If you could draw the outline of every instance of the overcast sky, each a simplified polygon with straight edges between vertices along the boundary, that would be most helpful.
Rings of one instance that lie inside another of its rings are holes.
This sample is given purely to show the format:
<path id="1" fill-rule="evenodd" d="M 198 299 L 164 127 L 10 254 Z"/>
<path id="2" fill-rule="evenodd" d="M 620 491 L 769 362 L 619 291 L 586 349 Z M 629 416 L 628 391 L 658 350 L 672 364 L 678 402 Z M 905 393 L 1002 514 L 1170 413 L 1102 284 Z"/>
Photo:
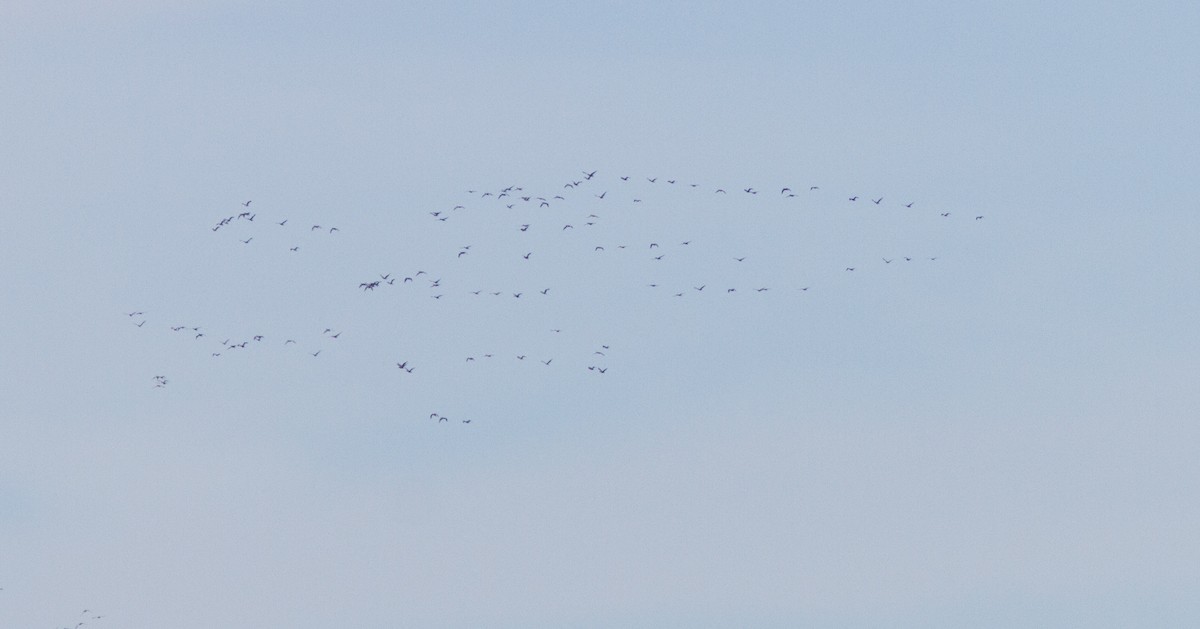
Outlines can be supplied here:
<path id="1" fill-rule="evenodd" d="M 233 628 L 290 627 L 1069 627 L 1184 626 L 1200 624 L 1200 426 L 1200 224 L 1194 183 L 1200 168 L 1200 9 L 1195 3 L 833 3 L 605 2 L 447 3 L 7 0 L 0 5 L 0 557 L 0 625 L 14 627 Z"/>

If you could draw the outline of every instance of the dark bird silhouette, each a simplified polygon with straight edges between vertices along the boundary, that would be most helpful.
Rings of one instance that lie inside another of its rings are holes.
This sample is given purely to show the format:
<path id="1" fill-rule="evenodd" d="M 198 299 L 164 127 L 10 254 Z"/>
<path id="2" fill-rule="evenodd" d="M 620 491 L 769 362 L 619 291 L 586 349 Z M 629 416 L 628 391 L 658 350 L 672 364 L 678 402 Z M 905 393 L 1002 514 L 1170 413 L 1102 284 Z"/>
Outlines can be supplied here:
<path id="1" fill-rule="evenodd" d="M 715 193 L 725 193 L 727 192 L 723 189 L 717 189 L 716 188 Z"/>
<path id="2" fill-rule="evenodd" d="M 593 195 L 597 197 L 596 198 L 600 199 L 604 199 L 605 195 L 606 195 L 606 191 L 598 195 Z"/>
<path id="3" fill-rule="evenodd" d="M 701 291 L 706 287 L 706 283 L 705 285 L 701 285 L 700 287 L 692 287 L 697 291 Z"/>
<path id="4" fill-rule="evenodd" d="M 735 257 L 734 259 L 739 262 L 741 262 L 745 260 L 747 258 L 743 257 Z"/>
<path id="5" fill-rule="evenodd" d="M 295 252 L 297 252 L 299 249 L 298 245 L 290 248 L 290 251 Z"/>
<path id="6" fill-rule="evenodd" d="M 846 267 L 845 270 L 848 271 L 853 271 L 856 269 L 853 267 Z"/>
<path id="7" fill-rule="evenodd" d="M 321 229 L 321 226 L 319 225 L 313 225 L 310 231 L 315 231 L 313 230 Z"/>
<path id="8" fill-rule="evenodd" d="M 744 189 L 744 192 L 751 194 L 757 194 L 757 190 L 756 192 L 753 188 L 748 188 Z"/>
<path id="9" fill-rule="evenodd" d="M 946 212 L 939 214 L 943 217 L 947 217 L 950 216 L 950 212 Z"/>
<path id="10" fill-rule="evenodd" d="M 317 352 L 310 354 L 314 357 L 317 357 L 322 350 L 318 350 Z"/>
<path id="11" fill-rule="evenodd" d="M 551 288 L 547 288 L 540 291 L 542 295 L 547 295 L 550 289 Z"/>
<path id="12" fill-rule="evenodd" d="M 857 196 L 853 196 L 848 199 L 850 201 L 857 201 L 858 199 L 858 197 Z"/>
<path id="13" fill-rule="evenodd" d="M 550 360 L 540 361 L 544 364 L 548 366 L 552 361 L 554 359 L 548 359 Z"/>
<path id="14" fill-rule="evenodd" d="M 245 207 L 249 207 L 252 201 L 250 200 L 248 200 L 246 201 L 241 204 Z"/>
<path id="15" fill-rule="evenodd" d="M 596 173 L 597 171 L 594 170 L 590 172 L 582 171 L 582 174 L 584 174 L 586 180 L 590 180 Z"/>
<path id="16" fill-rule="evenodd" d="M 648 181 L 651 183 L 655 183 L 657 180 L 657 178 L 648 178 Z"/>
<path id="17" fill-rule="evenodd" d="M 906 208 L 910 208 L 913 206 L 914 202 L 911 202 L 905 205 Z"/>
<path id="18" fill-rule="evenodd" d="M 523 258 L 527 260 L 530 258 L 532 252 L 530 252 L 523 255 Z"/>
<path id="19" fill-rule="evenodd" d="M 276 224 L 283 227 L 287 222 L 288 219 L 286 219 L 278 223 Z"/>
<path id="20" fill-rule="evenodd" d="M 885 264 L 889 264 L 893 261 L 892 259 L 882 258 L 885 263 Z"/>
<path id="21" fill-rule="evenodd" d="M 520 231 L 522 231 L 523 232 L 528 230 L 529 226 L 529 224 L 523 224 L 522 226 L 521 224 Z"/>
<path id="22" fill-rule="evenodd" d="M 883 198 L 883 197 L 878 198 L 880 199 L 872 199 L 872 202 L 877 205 L 880 204 Z"/>
<path id="23" fill-rule="evenodd" d="M 241 242 L 244 244 L 248 244 L 251 240 L 252 242 L 253 237 L 248 238 L 248 239 L 240 241 Z"/>
<path id="24" fill-rule="evenodd" d="M 977 215 L 979 216 L 975 216 L 975 220 L 981 220 L 985 217 L 981 215 Z"/>

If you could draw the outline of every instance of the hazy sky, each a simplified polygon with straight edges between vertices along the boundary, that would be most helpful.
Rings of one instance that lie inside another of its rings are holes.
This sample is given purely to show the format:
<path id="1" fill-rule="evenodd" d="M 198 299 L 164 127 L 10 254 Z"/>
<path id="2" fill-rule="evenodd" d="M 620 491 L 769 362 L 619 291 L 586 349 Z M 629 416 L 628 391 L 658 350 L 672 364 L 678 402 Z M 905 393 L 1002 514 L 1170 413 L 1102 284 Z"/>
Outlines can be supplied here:
<path id="1" fill-rule="evenodd" d="M 1200 8 L 1194 3 L 847 3 L 585 2 L 506 3 L 6 1 L 0 4 L 0 460 L 0 623 L 4 627 L 236 628 L 285 627 L 1180 627 L 1200 624 L 1200 385 L 1200 223 L 1194 183 L 1200 168 Z M 420 272 L 416 281 L 361 291 L 359 283 Z"/>

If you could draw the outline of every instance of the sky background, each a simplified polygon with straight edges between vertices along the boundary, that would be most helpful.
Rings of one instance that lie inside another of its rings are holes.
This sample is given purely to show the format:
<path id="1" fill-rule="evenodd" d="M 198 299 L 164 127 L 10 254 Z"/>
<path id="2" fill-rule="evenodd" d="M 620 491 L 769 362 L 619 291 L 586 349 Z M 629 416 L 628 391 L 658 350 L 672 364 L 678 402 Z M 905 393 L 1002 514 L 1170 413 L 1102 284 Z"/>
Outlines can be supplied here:
<path id="1" fill-rule="evenodd" d="M 0 626 L 146 628 L 395 626 L 492 627 L 1065 627 L 1186 626 L 1200 623 L 1200 386 L 1200 227 L 1194 182 L 1200 169 L 1200 7 L 1194 3 L 871 2 L 825 3 L 611 2 L 479 3 L 68 1 L 0 3 L 0 470 Z M 506 206 L 479 193 L 514 186 L 552 199 L 551 207 Z M 420 270 L 441 280 L 364 291 L 359 283 Z M 211 229 L 250 199 L 258 220 Z M 237 353 L 217 346 L 264 335 Z"/>

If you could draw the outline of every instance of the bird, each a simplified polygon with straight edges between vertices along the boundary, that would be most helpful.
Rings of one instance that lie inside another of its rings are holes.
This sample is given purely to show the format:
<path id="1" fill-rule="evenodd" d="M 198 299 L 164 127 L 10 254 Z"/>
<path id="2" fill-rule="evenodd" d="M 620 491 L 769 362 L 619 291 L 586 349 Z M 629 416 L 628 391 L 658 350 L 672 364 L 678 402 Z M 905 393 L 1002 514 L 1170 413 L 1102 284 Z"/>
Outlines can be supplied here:
<path id="1" fill-rule="evenodd" d="M 321 226 L 319 225 L 313 225 L 310 231 L 315 231 L 313 230 L 321 229 Z"/>
<path id="2" fill-rule="evenodd" d="M 857 196 L 853 196 L 848 199 L 850 201 L 857 201 L 858 199 L 858 197 Z"/>
<path id="3" fill-rule="evenodd" d="M 551 288 L 547 288 L 540 291 L 542 295 L 547 295 L 550 289 Z"/>
<path id="4" fill-rule="evenodd" d="M 883 197 L 878 198 L 880 199 L 872 199 L 872 202 L 877 205 L 879 205 L 883 199 Z"/>
<path id="5" fill-rule="evenodd" d="M 248 244 L 251 240 L 252 242 L 253 237 L 248 238 L 248 239 L 240 241 L 241 242 L 244 244 Z"/>
<path id="6" fill-rule="evenodd" d="M 522 226 L 521 224 L 520 231 L 523 231 L 521 232 L 527 231 L 530 225 L 528 224 L 523 224 Z"/>
<path id="7" fill-rule="evenodd" d="M 290 251 L 295 252 L 296 252 L 299 250 L 299 246 L 295 246 L 290 248 Z"/>
<path id="8" fill-rule="evenodd" d="M 853 271 L 856 269 L 853 267 L 846 267 L 845 270 L 848 271 Z"/>
<path id="9" fill-rule="evenodd" d="M 706 284 L 705 284 L 698 287 L 692 287 L 697 291 L 702 291 L 706 286 Z"/>
<path id="10" fill-rule="evenodd" d="M 585 177 L 585 179 L 589 180 L 595 175 L 597 171 L 594 170 L 590 172 L 582 171 L 582 173 Z"/>
<path id="11" fill-rule="evenodd" d="M 248 200 L 246 201 L 241 204 L 245 207 L 249 207 L 252 201 L 250 200 Z"/>
<path id="12" fill-rule="evenodd" d="M 553 360 L 551 357 L 551 359 L 543 361 L 540 361 L 544 364 L 548 366 L 552 361 Z"/>
<path id="13" fill-rule="evenodd" d="M 892 259 L 882 258 L 883 260 L 886 264 L 890 264 L 893 260 Z"/>
<path id="14" fill-rule="evenodd" d="M 527 260 L 530 258 L 532 252 L 530 252 L 523 255 L 523 258 Z"/>
<path id="15" fill-rule="evenodd" d="M 286 224 L 288 219 L 286 219 L 282 221 L 276 224 L 283 226 Z"/>
<path id="16" fill-rule="evenodd" d="M 951 213 L 949 212 L 939 214 L 943 217 L 947 217 L 950 216 Z"/>
<path id="17" fill-rule="evenodd" d="M 310 354 L 314 357 L 317 357 L 322 350 L 318 350 L 317 352 Z"/>
<path id="18" fill-rule="evenodd" d="M 735 257 L 734 259 L 739 262 L 741 262 L 745 260 L 747 258 L 743 257 Z"/>
<path id="19" fill-rule="evenodd" d="M 977 215 L 979 216 L 975 216 L 975 220 L 981 220 L 985 217 L 981 215 Z"/>
<path id="20" fill-rule="evenodd" d="M 398 368 L 401 369 L 406 369 L 408 362 L 409 361 L 405 361 L 401 363 L 396 363 Z"/>

